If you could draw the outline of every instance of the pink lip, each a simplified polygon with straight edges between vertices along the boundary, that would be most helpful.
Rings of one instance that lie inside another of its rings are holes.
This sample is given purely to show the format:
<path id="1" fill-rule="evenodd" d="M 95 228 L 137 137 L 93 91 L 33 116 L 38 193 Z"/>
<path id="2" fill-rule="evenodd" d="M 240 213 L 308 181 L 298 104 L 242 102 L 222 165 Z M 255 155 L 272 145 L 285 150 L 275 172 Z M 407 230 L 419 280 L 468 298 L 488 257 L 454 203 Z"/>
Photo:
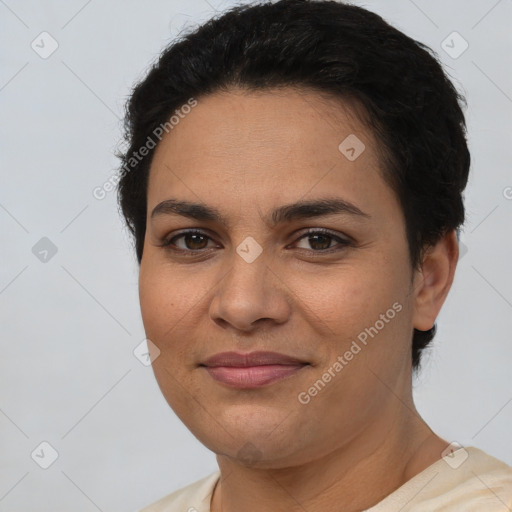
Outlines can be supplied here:
<path id="1" fill-rule="evenodd" d="M 286 355 L 273 352 L 254 352 L 245 354 L 233 352 L 223 352 L 208 358 L 202 365 L 212 378 L 231 387 L 248 389 L 261 387 L 292 375 L 304 368 L 308 363 Z"/>

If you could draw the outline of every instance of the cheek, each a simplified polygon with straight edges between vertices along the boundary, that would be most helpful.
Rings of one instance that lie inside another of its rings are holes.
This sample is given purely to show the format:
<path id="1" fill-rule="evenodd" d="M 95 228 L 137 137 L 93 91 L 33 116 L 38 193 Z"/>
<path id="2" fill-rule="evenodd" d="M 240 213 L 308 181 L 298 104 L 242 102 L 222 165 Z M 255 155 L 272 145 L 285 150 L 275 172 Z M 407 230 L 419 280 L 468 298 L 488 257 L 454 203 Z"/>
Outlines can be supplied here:
<path id="1" fill-rule="evenodd" d="M 397 301 L 403 300 L 405 282 L 401 271 L 397 271 L 390 267 L 384 273 L 382 263 L 378 257 L 372 257 L 372 264 L 337 267 L 320 272 L 290 276 L 288 283 L 293 287 L 294 295 L 298 298 L 300 306 L 304 313 L 311 312 L 312 320 L 322 328 L 327 336 L 339 336 L 343 340 L 356 336 L 361 330 L 373 324 L 379 319 L 379 315 L 386 312 Z"/>
<path id="2" fill-rule="evenodd" d="M 139 298 L 142 317 L 147 336 L 151 339 L 151 335 L 159 331 L 159 324 L 163 324 L 166 320 L 167 314 L 165 313 L 170 311 L 175 304 L 171 293 L 169 293 L 173 288 L 165 285 L 165 279 L 159 278 L 157 272 L 142 260 L 139 276 Z"/>
<path id="3" fill-rule="evenodd" d="M 139 276 L 139 298 L 144 326 L 148 337 L 152 334 L 156 339 L 161 341 L 162 335 L 171 331 L 187 314 L 200 299 L 203 292 L 199 284 L 192 274 L 185 279 L 180 278 L 179 270 L 160 264 L 146 263 L 142 261 Z"/>
<path id="4" fill-rule="evenodd" d="M 190 408 L 190 394 L 202 397 L 202 389 L 195 389 L 196 385 L 190 375 L 191 359 L 194 355 L 194 346 L 191 346 L 189 337 L 193 326 L 194 303 L 199 302 L 201 295 L 198 280 L 189 275 L 186 280 L 177 270 L 165 265 L 149 263 L 149 259 L 141 264 L 139 278 L 139 297 L 143 322 L 146 335 L 160 350 L 158 357 L 153 361 L 152 368 L 163 395 L 171 407 L 181 418 Z"/>
<path id="5" fill-rule="evenodd" d="M 161 351 L 153 366 L 158 380 L 166 375 L 158 375 L 159 367 L 163 372 L 166 368 L 174 375 L 180 374 L 182 379 L 188 379 L 190 371 L 194 367 L 197 354 L 207 342 L 209 332 L 206 326 L 208 321 L 208 294 L 214 287 L 218 278 L 215 272 L 199 272 L 185 271 L 176 265 L 171 265 L 156 259 L 151 262 L 148 257 L 148 264 L 141 264 L 139 283 L 139 297 L 144 328 L 146 335 Z"/>
<path id="6" fill-rule="evenodd" d="M 142 319 L 146 335 L 161 351 L 160 356 L 155 362 L 164 358 L 170 349 L 175 351 L 178 347 L 174 344 L 166 342 L 180 326 L 180 318 L 186 317 L 187 304 L 185 299 L 187 294 L 182 286 L 176 286 L 168 270 L 141 264 L 139 283 L 139 297 Z"/>

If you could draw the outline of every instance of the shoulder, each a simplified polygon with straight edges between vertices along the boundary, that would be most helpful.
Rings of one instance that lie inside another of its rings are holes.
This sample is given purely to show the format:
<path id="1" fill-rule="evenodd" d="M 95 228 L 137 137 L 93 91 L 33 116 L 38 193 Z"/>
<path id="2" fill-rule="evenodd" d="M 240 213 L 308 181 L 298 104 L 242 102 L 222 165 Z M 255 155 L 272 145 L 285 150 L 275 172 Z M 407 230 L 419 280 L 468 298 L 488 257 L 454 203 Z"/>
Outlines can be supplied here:
<path id="1" fill-rule="evenodd" d="M 145 508 L 139 512 L 210 512 L 210 502 L 213 490 L 220 476 L 220 472 L 217 471 L 197 481 L 177 490 Z"/>
<path id="2" fill-rule="evenodd" d="M 403 512 L 432 512 L 442 510 L 446 512 L 458 512 L 462 509 L 466 512 L 501 512 L 512 508 L 512 468 L 500 460 L 475 447 L 468 447 L 454 451 L 452 457 L 446 456 L 439 460 L 407 482 L 378 504 L 366 512 L 385 512 L 399 510 Z"/>
<path id="3" fill-rule="evenodd" d="M 446 464 L 444 468 L 440 470 L 436 478 L 439 478 L 438 486 L 445 493 L 424 501 L 434 507 L 443 505 L 443 510 L 454 511 L 463 509 L 467 511 L 476 511 L 485 510 L 489 512 L 506 510 L 512 508 L 512 468 L 500 460 L 475 447 L 469 447 L 462 454 L 460 466 L 456 464 L 452 465 Z"/>

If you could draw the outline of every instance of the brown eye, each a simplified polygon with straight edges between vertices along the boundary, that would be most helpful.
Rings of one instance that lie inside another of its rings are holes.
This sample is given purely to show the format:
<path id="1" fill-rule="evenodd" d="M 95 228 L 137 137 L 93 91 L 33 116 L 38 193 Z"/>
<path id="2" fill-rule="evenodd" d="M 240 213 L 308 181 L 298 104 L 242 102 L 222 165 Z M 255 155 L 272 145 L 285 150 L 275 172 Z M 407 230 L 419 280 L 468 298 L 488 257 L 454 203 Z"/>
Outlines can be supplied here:
<path id="1" fill-rule="evenodd" d="M 320 252 L 324 251 L 329 252 L 330 249 L 339 250 L 346 246 L 350 245 L 349 241 L 323 230 L 311 231 L 306 233 L 301 237 L 299 239 L 297 243 L 303 243 L 302 247 L 298 245 L 298 248 L 312 250 L 315 252 Z"/>
<path id="2" fill-rule="evenodd" d="M 208 248 L 208 243 L 212 239 L 204 233 L 199 231 L 187 231 L 173 237 L 163 243 L 161 246 L 183 251 L 200 251 Z"/>
<path id="3" fill-rule="evenodd" d="M 332 237 L 322 234 L 317 235 L 310 235 L 308 238 L 310 246 L 314 249 L 324 250 L 329 248 L 333 239 Z"/>
<path id="4" fill-rule="evenodd" d="M 182 237 L 185 242 L 185 245 L 187 249 L 195 250 L 200 249 L 206 248 L 208 241 L 207 237 L 202 235 L 194 234 L 187 234 Z"/>

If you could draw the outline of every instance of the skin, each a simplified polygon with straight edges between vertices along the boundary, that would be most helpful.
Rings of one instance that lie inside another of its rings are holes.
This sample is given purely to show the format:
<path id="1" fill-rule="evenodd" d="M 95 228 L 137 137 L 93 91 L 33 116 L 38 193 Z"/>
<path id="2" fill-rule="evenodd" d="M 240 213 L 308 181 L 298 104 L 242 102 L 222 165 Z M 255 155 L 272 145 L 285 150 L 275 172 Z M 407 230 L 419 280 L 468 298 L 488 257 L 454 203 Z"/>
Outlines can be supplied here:
<path id="1" fill-rule="evenodd" d="M 413 271 L 409 258 L 404 219 L 397 197 L 382 178 L 377 141 L 348 106 L 313 91 L 285 89 L 250 92 L 236 89 L 199 98 L 197 106 L 158 144 L 151 166 L 148 190 L 148 221 L 139 282 L 141 310 L 147 336 L 161 352 L 153 363 L 154 372 L 165 399 L 191 432 L 216 454 L 222 478 L 215 488 L 211 504 L 213 512 L 256 511 L 357 511 L 372 506 L 438 459 L 449 443 L 433 433 L 415 409 L 412 396 L 411 337 L 413 326 L 423 331 L 431 328 L 450 288 L 459 252 L 453 231 L 428 250 L 421 267 Z M 232 389 L 216 381 L 198 364 L 217 352 L 271 350 L 301 358 L 310 365 L 292 376 L 255 390 Z M 273 209 L 296 201 L 336 197 L 350 202 L 368 216 L 347 213 L 302 219 L 271 226 L 266 220 Z M 308 404 L 299 403 L 298 394 L 309 389 L 348 348 L 361 332 L 372 325 L 397 302 L 403 307 Z M 156 205 L 170 198 L 204 204 L 220 210 L 228 225 L 169 214 L 150 216 Z M 365 149 L 355 161 L 349 161 L 338 149 L 339 144 L 352 133 L 365 143 Z M 250 235 L 262 247 L 262 253 L 249 264 L 235 250 Z M 308 228 L 330 230 L 334 235 L 352 242 L 341 246 L 336 238 L 303 237 Z M 189 228 L 201 229 L 206 238 L 172 237 Z M 172 238 L 175 246 L 161 247 Z"/>

